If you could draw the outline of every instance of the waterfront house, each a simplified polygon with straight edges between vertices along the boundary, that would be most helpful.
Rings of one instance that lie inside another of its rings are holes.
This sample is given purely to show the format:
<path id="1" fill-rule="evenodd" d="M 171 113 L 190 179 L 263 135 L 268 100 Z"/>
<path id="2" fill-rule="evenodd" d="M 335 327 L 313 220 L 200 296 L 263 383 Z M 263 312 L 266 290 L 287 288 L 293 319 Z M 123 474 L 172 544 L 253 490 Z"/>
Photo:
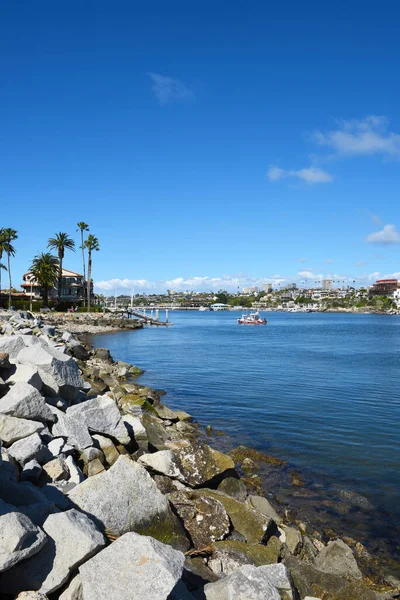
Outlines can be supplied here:
<path id="1" fill-rule="evenodd" d="M 63 302 L 71 302 L 71 304 L 80 303 L 83 299 L 86 290 L 85 289 L 83 275 L 66 269 L 62 269 L 61 295 L 60 300 Z M 42 288 L 31 273 L 29 272 L 23 275 L 23 280 L 24 282 L 21 287 L 23 288 L 25 295 L 34 299 L 40 299 L 42 296 Z M 53 300 L 57 299 L 57 287 L 49 289 L 49 300 Z M 91 296 L 93 296 L 93 283 L 91 283 Z"/>

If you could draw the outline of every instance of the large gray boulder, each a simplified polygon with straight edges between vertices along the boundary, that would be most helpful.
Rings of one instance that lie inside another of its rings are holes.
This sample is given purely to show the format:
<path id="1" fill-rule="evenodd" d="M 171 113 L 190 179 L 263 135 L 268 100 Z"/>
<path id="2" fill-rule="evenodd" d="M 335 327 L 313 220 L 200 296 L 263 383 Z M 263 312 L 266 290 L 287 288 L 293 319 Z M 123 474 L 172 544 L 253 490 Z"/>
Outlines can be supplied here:
<path id="1" fill-rule="evenodd" d="M 174 545 L 181 547 L 183 534 L 181 528 L 172 514 L 167 500 L 159 490 L 145 468 L 134 462 L 127 455 L 121 455 L 110 469 L 86 480 L 74 488 L 69 495 L 70 500 L 83 511 L 87 514 L 91 515 L 107 529 L 112 535 L 119 536 L 127 532 L 133 531 L 150 535 Z"/>
<path id="2" fill-rule="evenodd" d="M 84 600 L 83 595 L 82 585 L 81 578 L 80 574 L 77 574 L 71 581 L 68 586 L 60 596 L 58 600 Z"/>
<path id="3" fill-rule="evenodd" d="M 6 445 L 12 444 L 18 440 L 25 438 L 34 433 L 38 433 L 44 429 L 44 424 L 40 422 L 14 417 L 8 415 L 0 414 L 0 440 Z"/>
<path id="4" fill-rule="evenodd" d="M 92 520 L 77 510 L 72 509 L 65 512 L 56 513 L 48 516 L 43 526 L 48 538 L 47 543 L 38 554 L 17 565 L 11 570 L 5 572 L 1 580 L 3 593 L 14 594 L 22 590 L 34 590 L 49 594 L 58 589 L 68 580 L 72 570 L 91 557 L 105 545 L 105 539 Z"/>
<path id="5" fill-rule="evenodd" d="M 340 539 L 328 542 L 328 545 L 321 550 L 315 558 L 314 565 L 317 569 L 330 574 L 358 579 L 362 579 L 362 574 L 357 564 L 356 560 L 350 547 Z"/>
<path id="6" fill-rule="evenodd" d="M 129 444 L 131 438 L 126 428 L 115 400 L 106 395 L 103 395 L 70 407 L 66 410 L 67 417 L 74 417 L 85 423 L 89 430 L 93 432 L 108 435 L 116 439 L 122 444 Z"/>
<path id="7" fill-rule="evenodd" d="M 199 599 L 210 600 L 281 600 L 281 596 L 277 588 L 274 584 L 276 577 L 270 577 L 268 573 L 261 570 L 265 567 L 257 567 L 246 565 L 231 574 L 216 582 L 207 584 L 202 588 L 193 594 Z"/>
<path id="8" fill-rule="evenodd" d="M 20 382 L 24 382 L 29 384 L 36 388 L 40 392 L 42 388 L 42 381 L 38 372 L 37 368 L 31 365 L 21 364 L 17 364 L 15 372 L 8 378 L 7 383 L 12 384 Z"/>
<path id="9" fill-rule="evenodd" d="M 17 441 L 12 444 L 8 450 L 9 455 L 17 461 L 22 466 L 34 459 L 40 463 L 46 462 L 51 456 L 47 447 L 43 442 L 39 434 L 34 432 L 33 434 L 23 439 Z"/>
<path id="10" fill-rule="evenodd" d="M 20 351 L 25 347 L 24 341 L 21 336 L 14 336 L 8 335 L 6 336 L 0 336 L 0 352 L 8 354 L 10 359 L 15 359 Z"/>
<path id="11" fill-rule="evenodd" d="M 235 472 L 233 460 L 227 455 L 212 448 L 206 444 L 196 441 L 181 440 L 172 442 L 166 442 L 166 446 L 173 451 L 176 460 L 185 482 L 192 487 L 204 486 L 218 483 L 226 476 Z"/>
<path id="12" fill-rule="evenodd" d="M 46 542 L 46 536 L 40 528 L 34 525 L 30 519 L 22 513 L 14 506 L 6 503 L 0 500 L 0 572 L 9 569 L 21 561 L 39 552 Z"/>
<path id="13" fill-rule="evenodd" d="M 29 347 L 25 347 L 18 353 L 17 358 L 18 362 L 36 367 L 43 383 L 43 389 L 44 393 L 50 396 L 60 396 L 66 400 L 70 401 L 75 399 L 79 391 L 84 385 L 76 362 L 70 357 L 56 349 L 49 346 L 36 345 Z"/>
<path id="14" fill-rule="evenodd" d="M 67 443 L 78 450 L 82 450 L 93 445 L 93 441 L 90 435 L 86 424 L 78 414 L 66 414 L 55 407 L 50 408 L 57 419 L 57 420 L 52 429 L 53 436 L 67 438 Z"/>
<path id="15" fill-rule="evenodd" d="M 24 382 L 19 382 L 14 385 L 4 397 L 0 399 L 0 413 L 16 417 L 45 422 L 47 421 L 54 422 L 54 417 L 52 412 L 45 402 L 38 390 L 29 384 Z"/>
<path id="16" fill-rule="evenodd" d="M 162 450 L 154 453 L 142 455 L 138 460 L 138 462 L 152 471 L 159 474 L 182 481 L 184 481 L 184 477 L 180 470 L 172 450 Z"/>
<path id="17" fill-rule="evenodd" d="M 184 554 L 150 537 L 139 535 L 135 533 L 127 533 L 79 568 L 82 582 L 84 600 L 143 600 L 149 598 L 153 600 L 167 600 L 182 575 L 184 560 Z"/>

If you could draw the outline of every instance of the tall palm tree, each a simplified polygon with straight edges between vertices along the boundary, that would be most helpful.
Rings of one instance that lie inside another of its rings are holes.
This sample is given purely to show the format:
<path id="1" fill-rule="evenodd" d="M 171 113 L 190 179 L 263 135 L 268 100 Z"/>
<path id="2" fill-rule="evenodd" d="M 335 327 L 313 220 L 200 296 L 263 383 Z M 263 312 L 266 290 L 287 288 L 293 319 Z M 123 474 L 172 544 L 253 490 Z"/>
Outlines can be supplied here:
<path id="1" fill-rule="evenodd" d="M 34 257 L 30 270 L 36 280 L 43 289 L 43 300 L 46 307 L 48 306 L 48 294 L 49 288 L 53 288 L 57 282 L 59 270 L 59 261 L 57 257 L 52 255 L 49 253 L 40 253 Z"/>
<path id="2" fill-rule="evenodd" d="M 90 312 L 90 307 L 91 285 L 91 281 L 92 259 L 92 251 L 99 251 L 100 247 L 99 246 L 99 242 L 97 238 L 91 234 L 89 234 L 87 239 L 84 243 L 85 248 L 88 250 L 88 270 L 87 293 L 87 312 Z"/>
<path id="3" fill-rule="evenodd" d="M 83 272 L 83 287 L 85 288 L 86 275 L 85 262 L 85 256 L 84 251 L 85 249 L 83 235 L 84 235 L 84 231 L 89 231 L 89 225 L 82 221 L 77 223 L 78 229 L 75 231 L 80 231 L 81 233 L 81 244 L 80 249 L 82 250 Z M 85 307 L 85 293 L 83 303 Z"/>
<path id="4" fill-rule="evenodd" d="M 1 297 L 1 290 L 2 286 L 1 277 L 1 271 L 3 270 L 7 270 L 7 268 L 4 264 L 0 262 L 0 299 Z M 0 255 L 1 257 L 1 253 L 0 251 Z"/>
<path id="5" fill-rule="evenodd" d="M 65 250 L 67 249 L 75 251 L 75 242 L 69 237 L 67 233 L 60 232 L 56 234 L 54 238 L 49 238 L 47 247 L 52 250 L 56 250 L 58 254 L 58 295 L 58 302 L 61 298 L 62 274 L 62 263 L 64 258 Z"/>
<path id="6" fill-rule="evenodd" d="M 11 269 L 10 267 L 10 257 L 15 255 L 15 249 L 12 243 L 18 236 L 17 231 L 11 228 L 5 228 L 0 230 L 0 241 L 1 255 L 4 251 L 7 255 L 8 261 L 9 285 L 9 309 L 11 308 L 12 298 L 11 299 L 12 291 Z"/>

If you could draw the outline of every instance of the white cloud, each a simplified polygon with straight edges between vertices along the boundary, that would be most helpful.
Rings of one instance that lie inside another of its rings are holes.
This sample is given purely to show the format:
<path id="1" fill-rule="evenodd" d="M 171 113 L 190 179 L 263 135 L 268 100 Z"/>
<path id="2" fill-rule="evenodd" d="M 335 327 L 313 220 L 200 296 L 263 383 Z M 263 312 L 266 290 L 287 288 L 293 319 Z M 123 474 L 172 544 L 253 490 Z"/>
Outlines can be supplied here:
<path id="1" fill-rule="evenodd" d="M 194 92 L 182 82 L 176 79 L 151 72 L 147 73 L 152 81 L 152 89 L 159 103 L 163 105 L 173 100 L 186 100 L 194 97 Z"/>
<path id="2" fill-rule="evenodd" d="M 315 167 L 310 167 L 297 170 L 285 170 L 273 165 L 271 165 L 267 172 L 267 176 L 270 181 L 278 181 L 285 178 L 295 177 L 301 180 L 308 184 L 327 183 L 334 181 L 332 175 L 322 169 Z"/>
<path id="3" fill-rule="evenodd" d="M 396 244 L 400 244 L 400 232 L 397 231 L 396 226 L 392 224 L 389 224 L 384 226 L 382 230 L 372 233 L 367 236 L 366 241 L 369 243 L 388 245 Z"/>
<path id="4" fill-rule="evenodd" d="M 400 157 L 400 135 L 388 130 L 389 122 L 387 117 L 371 115 L 361 120 L 339 121 L 339 128 L 326 132 L 316 131 L 311 138 L 319 145 L 328 147 L 332 149 L 336 155 L 349 156 L 359 156 L 377 154 L 392 157 Z"/>
<path id="5" fill-rule="evenodd" d="M 119 292 L 129 290 L 129 294 L 133 288 L 135 292 L 146 290 L 150 290 L 156 288 L 156 283 L 144 280 L 120 279 L 116 279 L 106 280 L 95 282 L 94 286 L 97 291 L 105 292 L 110 291 L 115 293 L 115 289 Z"/>
<path id="6" fill-rule="evenodd" d="M 302 257 L 298 259 L 299 261 L 299 262 L 303 263 L 307 262 L 307 258 Z"/>
<path id="7" fill-rule="evenodd" d="M 324 275 L 322 274 L 315 274 L 313 271 L 309 270 L 302 270 L 304 271 L 299 271 L 298 274 L 301 278 L 307 279 L 318 280 L 323 279 Z"/>

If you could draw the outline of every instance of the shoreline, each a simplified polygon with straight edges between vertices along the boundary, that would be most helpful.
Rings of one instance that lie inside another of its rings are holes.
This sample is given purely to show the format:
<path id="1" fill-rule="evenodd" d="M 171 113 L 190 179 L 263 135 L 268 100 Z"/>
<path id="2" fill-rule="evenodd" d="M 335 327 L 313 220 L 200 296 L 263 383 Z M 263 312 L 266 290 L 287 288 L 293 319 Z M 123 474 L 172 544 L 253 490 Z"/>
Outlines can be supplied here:
<path id="1" fill-rule="evenodd" d="M 177 575 L 186 599 L 207 598 L 206 591 L 226 585 L 237 572 L 246 573 L 251 569 L 270 582 L 270 571 L 264 566 L 279 567 L 288 587 L 280 594 L 285 600 L 313 596 L 330 600 L 388 600 L 400 592 L 400 582 L 385 565 L 379 564 L 356 539 L 342 539 L 334 532 L 319 532 L 306 521 L 294 519 L 288 511 L 268 501 L 260 477 L 264 468 L 282 478 L 283 469 L 292 469 L 285 461 L 247 447 L 239 447 L 226 454 L 208 445 L 210 438 L 187 412 L 170 408 L 160 400 L 164 393 L 138 383 L 135 376 L 143 373 L 139 368 L 112 358 L 108 349 L 92 347 L 82 331 L 77 336 L 86 338 L 83 344 L 66 328 L 67 324 L 44 324 L 40 318 L 27 320 L 23 314 L 15 313 L 0 321 L 4 335 L 0 337 L 0 377 L 19 368 L 25 355 L 29 355 L 29 364 L 48 389 L 56 384 L 39 365 L 35 368 L 35 346 L 65 365 L 60 373 L 66 378 L 66 365 L 75 378 L 57 383 L 58 396 L 43 396 L 26 381 L 27 373 L 23 368 L 22 385 L 34 389 L 38 404 L 40 397 L 49 427 L 42 435 L 35 474 L 28 474 L 39 495 L 50 486 L 58 490 L 55 514 L 34 517 L 47 533 L 49 520 L 68 518 L 72 501 L 82 518 L 94 517 L 91 527 L 101 527 L 97 534 L 106 536 L 94 558 L 82 557 L 83 567 L 68 567 L 72 574 L 49 589 L 41 587 L 41 591 L 51 593 L 51 600 L 71 598 L 71 586 L 85 584 L 88 565 L 107 553 L 118 553 L 122 543 L 143 543 L 148 535 L 160 541 L 169 552 L 177 548 L 187 570 Z M 4 484 L 25 491 L 21 475 L 27 463 L 21 452 L 27 432 L 23 432 L 21 441 L 6 440 L 1 468 L 14 476 Z M 11 600 L 29 573 L 26 562 L 0 574 L 0 588 L 11 591 L 0 599 Z M 57 440 L 63 440 L 50 463 L 44 463 L 40 453 Z M 17 384 L 3 377 L 7 389 L 3 398 L 14 397 Z M 40 552 L 27 559 L 36 573 L 44 555 Z M 290 470 L 293 487 L 302 488 L 301 475 Z M 22 416 L 13 409 L 14 417 L 2 416 L 5 422 Z M 130 530 L 140 533 L 136 538 L 128 538 Z M 67 543 L 65 536 L 58 542 L 61 549 Z M 133 497 L 143 498 L 139 505 L 131 502 Z M 80 416 L 71 430 L 71 417 Z M 129 578 L 131 563 L 122 575 Z M 91 437 L 81 442 L 85 430 Z M 46 534 L 57 538 L 57 530 Z M 48 565 L 54 578 L 55 567 Z M 107 591 L 107 576 L 102 584 Z M 73 481 L 73 471 L 79 479 Z"/>

